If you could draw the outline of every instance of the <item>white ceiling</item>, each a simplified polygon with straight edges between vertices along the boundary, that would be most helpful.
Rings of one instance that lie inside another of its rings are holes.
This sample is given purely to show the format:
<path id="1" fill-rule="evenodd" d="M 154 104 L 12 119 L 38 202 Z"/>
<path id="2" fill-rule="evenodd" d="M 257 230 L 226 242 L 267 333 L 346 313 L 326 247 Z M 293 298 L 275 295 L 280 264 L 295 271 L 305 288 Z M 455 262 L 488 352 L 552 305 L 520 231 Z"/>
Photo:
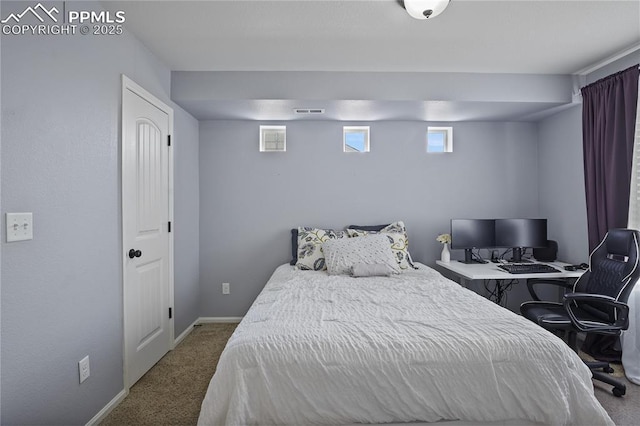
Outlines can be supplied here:
<path id="1" fill-rule="evenodd" d="M 283 0 L 183 1 L 139 1 L 107 2 L 109 9 L 120 8 L 126 12 L 126 26 L 133 32 L 173 70 L 207 71 L 220 70 L 358 71 L 393 71 L 570 74 L 640 42 L 640 1 L 514 0 L 507 1 L 453 0 L 443 14 L 431 20 L 417 20 L 410 17 L 397 0 Z"/>
<path id="2" fill-rule="evenodd" d="M 406 13 L 400 0 L 274 0 L 195 1 L 111 1 L 104 3 L 107 10 L 125 10 L 127 27 L 173 71 L 339 71 L 555 74 L 574 74 L 617 54 L 640 46 L 640 0 L 606 1 L 582 0 L 511 0 L 507 1 L 453 0 L 441 15 L 431 20 L 415 20 Z M 275 119 L 292 119 L 291 115 L 266 113 L 273 104 L 260 99 L 220 103 L 200 104 L 194 115 L 201 119 L 230 118 Z M 356 115 L 350 119 L 375 117 L 424 116 L 422 112 L 396 109 L 411 106 L 380 102 L 369 109 L 369 115 Z M 474 117 L 473 105 L 460 105 L 449 116 L 453 122 L 460 117 Z M 517 119 L 516 110 L 509 116 L 510 107 L 503 104 L 499 119 Z M 488 111 L 479 98 L 477 118 L 485 119 Z M 295 98 L 287 94 L 285 111 L 291 112 L 290 105 L 298 105 Z M 343 119 L 329 109 L 327 119 Z M 529 115 L 542 111 L 520 106 Z M 439 120 L 446 120 L 449 115 L 437 116 Z"/>

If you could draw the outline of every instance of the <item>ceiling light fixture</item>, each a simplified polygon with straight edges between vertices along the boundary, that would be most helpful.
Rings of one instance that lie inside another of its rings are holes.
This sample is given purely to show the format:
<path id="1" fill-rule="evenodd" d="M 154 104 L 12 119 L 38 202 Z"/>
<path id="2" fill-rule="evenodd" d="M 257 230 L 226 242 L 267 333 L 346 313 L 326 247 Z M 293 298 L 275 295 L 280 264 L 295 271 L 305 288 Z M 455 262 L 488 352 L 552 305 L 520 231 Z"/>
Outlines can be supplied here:
<path id="1" fill-rule="evenodd" d="M 427 19 L 435 17 L 443 12 L 449 4 L 450 0 L 404 0 L 404 6 L 409 15 L 416 19 Z"/>

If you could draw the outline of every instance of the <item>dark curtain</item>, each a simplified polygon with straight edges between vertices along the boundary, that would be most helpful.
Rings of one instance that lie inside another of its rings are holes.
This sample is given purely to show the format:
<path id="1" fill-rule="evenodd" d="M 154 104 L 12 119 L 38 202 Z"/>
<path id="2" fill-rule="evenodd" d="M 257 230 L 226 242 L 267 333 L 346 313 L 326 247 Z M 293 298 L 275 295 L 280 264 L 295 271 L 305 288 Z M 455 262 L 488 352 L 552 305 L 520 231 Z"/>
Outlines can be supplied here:
<path id="1" fill-rule="evenodd" d="M 635 65 L 627 70 L 611 75 L 581 89 L 583 100 L 583 112 L 582 116 L 584 168 L 587 211 L 589 252 L 596 247 L 610 228 L 627 228 L 635 127 L 638 92 L 639 66 Z M 582 346 L 583 351 L 602 361 L 613 362 L 620 362 L 621 354 L 618 337 L 612 336 L 588 334 Z"/>
<path id="2" fill-rule="evenodd" d="M 638 92 L 639 69 L 636 65 L 628 69 L 602 79 L 581 89 L 583 100 L 583 111 L 582 118 L 585 185 L 587 209 L 589 252 L 595 248 L 610 228 L 627 228 L 632 161 Z"/>

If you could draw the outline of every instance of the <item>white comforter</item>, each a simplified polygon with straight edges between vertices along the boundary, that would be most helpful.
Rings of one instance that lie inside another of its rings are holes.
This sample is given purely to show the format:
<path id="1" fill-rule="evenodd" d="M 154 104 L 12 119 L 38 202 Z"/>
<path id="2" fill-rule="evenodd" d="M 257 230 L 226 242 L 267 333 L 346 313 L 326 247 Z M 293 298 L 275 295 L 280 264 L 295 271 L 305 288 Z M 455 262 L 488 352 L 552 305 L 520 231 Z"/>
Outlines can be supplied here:
<path id="1" fill-rule="evenodd" d="M 222 354 L 202 405 L 198 425 L 304 424 L 332 424 L 459 420 L 483 422 L 523 419 L 546 424 L 614 424 L 594 396 L 590 370 L 561 340 L 529 321 L 460 286 L 424 265 L 395 277 L 358 278 L 330 276 L 323 272 L 299 271 L 288 265 L 281 265 L 275 272 L 229 340 Z"/>

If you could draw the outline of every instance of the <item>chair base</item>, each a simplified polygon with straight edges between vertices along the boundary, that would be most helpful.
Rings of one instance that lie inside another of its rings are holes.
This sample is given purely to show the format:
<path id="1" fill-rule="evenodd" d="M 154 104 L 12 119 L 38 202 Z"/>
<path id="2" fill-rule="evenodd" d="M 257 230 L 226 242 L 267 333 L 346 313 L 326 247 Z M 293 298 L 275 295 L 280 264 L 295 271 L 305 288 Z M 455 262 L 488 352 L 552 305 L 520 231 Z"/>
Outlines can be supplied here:
<path id="1" fill-rule="evenodd" d="M 605 362 L 597 361 L 593 362 L 589 361 L 584 361 L 587 366 L 592 370 L 593 379 L 606 383 L 613 386 L 612 394 L 617 397 L 621 397 L 626 394 L 626 385 L 619 380 L 615 378 L 609 374 L 613 372 L 613 368 L 610 367 L 609 363 Z M 602 371 L 594 371 L 598 369 L 602 369 Z"/>
<path id="2" fill-rule="evenodd" d="M 593 379 L 613 386 L 612 390 L 612 394 L 617 397 L 621 397 L 626 394 L 626 386 L 624 383 L 610 375 L 614 370 L 608 362 L 600 361 L 590 361 L 582 360 L 589 367 L 592 372 Z M 569 330 L 567 337 L 568 345 L 577 353 L 579 354 L 577 342 L 577 333 Z M 595 371 L 600 369 L 603 371 Z"/>

